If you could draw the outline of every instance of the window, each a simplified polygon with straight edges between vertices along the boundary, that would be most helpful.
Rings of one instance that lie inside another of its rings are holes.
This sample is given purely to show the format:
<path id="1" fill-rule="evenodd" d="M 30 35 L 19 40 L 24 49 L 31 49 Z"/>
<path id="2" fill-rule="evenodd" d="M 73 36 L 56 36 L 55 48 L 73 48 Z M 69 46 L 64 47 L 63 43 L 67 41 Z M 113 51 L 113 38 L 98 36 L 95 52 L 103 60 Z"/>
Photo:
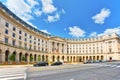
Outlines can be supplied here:
<path id="1" fill-rule="evenodd" d="M 9 23 L 6 22 L 5 25 L 7 27 L 9 27 Z"/>
<path id="2" fill-rule="evenodd" d="M 22 31 L 20 29 L 19 34 L 22 34 Z"/>
<path id="3" fill-rule="evenodd" d="M 34 39 L 35 40 L 36 40 L 35 36 Z"/>
<path id="4" fill-rule="evenodd" d="M 5 43 L 8 43 L 8 38 L 5 38 Z"/>
<path id="5" fill-rule="evenodd" d="M 27 48 L 27 44 L 25 42 L 24 46 L 26 50 Z"/>
<path id="6" fill-rule="evenodd" d="M 27 33 L 25 33 L 25 36 L 27 36 Z"/>
<path id="7" fill-rule="evenodd" d="M 27 41 L 26 37 L 25 40 L 26 41 Z"/>
<path id="8" fill-rule="evenodd" d="M 30 43 L 32 43 L 31 39 L 29 42 Z"/>
<path id="9" fill-rule="evenodd" d="M 32 38 L 31 34 L 29 38 Z"/>
<path id="10" fill-rule="evenodd" d="M 6 28 L 5 30 L 5 34 L 8 34 L 8 30 Z"/>
<path id="11" fill-rule="evenodd" d="M 20 35 L 19 37 L 20 41 L 22 39 Z"/>
<path id="12" fill-rule="evenodd" d="M 15 37 L 15 33 L 14 32 L 12 36 Z"/>
<path id="13" fill-rule="evenodd" d="M 16 31 L 16 29 L 17 28 L 13 27 L 13 31 Z"/>
<path id="14" fill-rule="evenodd" d="M 15 45 L 15 40 L 12 40 L 12 45 Z"/>

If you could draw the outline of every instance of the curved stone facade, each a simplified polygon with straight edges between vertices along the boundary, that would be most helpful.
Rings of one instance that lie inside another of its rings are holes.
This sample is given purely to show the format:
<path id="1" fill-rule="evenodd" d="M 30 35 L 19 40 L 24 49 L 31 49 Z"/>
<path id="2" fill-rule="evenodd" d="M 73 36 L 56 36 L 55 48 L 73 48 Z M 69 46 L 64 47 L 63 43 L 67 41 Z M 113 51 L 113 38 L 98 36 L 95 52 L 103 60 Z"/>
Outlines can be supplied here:
<path id="1" fill-rule="evenodd" d="M 54 36 L 50 35 L 39 30 L 29 25 L 25 22 L 23 21 L 14 14 L 1 3 L 0 4 L 0 63 L 10 62 L 10 56 L 12 55 L 16 56 L 15 57 L 13 61 L 18 62 L 18 63 L 23 61 L 23 60 L 28 63 L 32 62 L 43 61 L 47 61 L 52 62 L 56 61 L 69 62 L 82 62 L 88 60 L 109 60 L 111 59 L 116 60 L 120 60 L 120 39 L 118 35 L 114 33 L 109 35 L 106 35 L 94 38 L 89 38 L 71 39 L 67 39 Z M 23 58 L 24 56 L 24 60 Z"/>

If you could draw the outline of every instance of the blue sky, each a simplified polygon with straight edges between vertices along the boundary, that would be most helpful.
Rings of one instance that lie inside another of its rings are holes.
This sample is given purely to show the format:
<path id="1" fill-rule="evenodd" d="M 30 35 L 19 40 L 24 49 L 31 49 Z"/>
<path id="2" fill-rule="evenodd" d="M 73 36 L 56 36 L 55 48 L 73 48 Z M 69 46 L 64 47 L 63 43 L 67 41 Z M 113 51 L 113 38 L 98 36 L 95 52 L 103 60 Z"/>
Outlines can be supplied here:
<path id="1" fill-rule="evenodd" d="M 3 4 L 7 6 L 10 10 L 23 20 L 31 25 L 32 25 L 38 29 L 43 31 L 52 35 L 59 36 L 65 38 L 73 38 L 94 37 L 108 34 L 115 33 L 119 34 L 120 36 L 120 0 L 79 0 L 0 0 Z"/>

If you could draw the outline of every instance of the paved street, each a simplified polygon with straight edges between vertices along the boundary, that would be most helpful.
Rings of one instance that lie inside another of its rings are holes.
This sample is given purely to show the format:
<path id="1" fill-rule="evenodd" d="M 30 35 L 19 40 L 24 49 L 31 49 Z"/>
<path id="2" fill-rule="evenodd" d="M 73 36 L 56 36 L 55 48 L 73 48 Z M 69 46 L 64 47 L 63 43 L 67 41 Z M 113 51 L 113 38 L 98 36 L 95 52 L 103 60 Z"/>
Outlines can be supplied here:
<path id="1" fill-rule="evenodd" d="M 26 79 L 31 80 L 120 80 L 120 63 L 118 62 L 113 62 L 115 63 L 110 63 L 90 64 L 83 65 L 77 64 L 79 65 L 69 65 L 69 69 L 68 67 L 67 69 L 68 65 L 63 66 L 65 67 L 61 66 L 60 65 L 60 69 L 57 68 L 58 66 L 55 67 L 58 69 L 53 70 L 55 69 L 41 70 L 39 68 L 33 69 L 35 70 L 39 70 L 37 71 L 32 71 L 29 73 L 28 74 L 28 78 Z"/>
<path id="2" fill-rule="evenodd" d="M 25 79 L 27 75 L 27 79 L 25 80 L 120 80 L 120 62 L 111 62 L 113 63 L 109 62 L 111 63 L 103 63 L 87 64 L 67 64 L 59 66 L 53 66 L 37 67 L 31 67 L 33 66 L 25 67 L 19 67 L 19 66 L 17 67 L 0 68 L 0 80 L 24 80 L 24 77 Z M 27 69 L 27 73 L 26 71 Z"/>
<path id="3" fill-rule="evenodd" d="M 25 77 L 26 73 L 25 75 L 27 67 L 24 67 L 18 66 L 16 67 L 12 67 L 0 68 L 0 80 L 15 80 L 16 78 L 16 80 L 20 79 L 23 80 L 26 76 Z"/>

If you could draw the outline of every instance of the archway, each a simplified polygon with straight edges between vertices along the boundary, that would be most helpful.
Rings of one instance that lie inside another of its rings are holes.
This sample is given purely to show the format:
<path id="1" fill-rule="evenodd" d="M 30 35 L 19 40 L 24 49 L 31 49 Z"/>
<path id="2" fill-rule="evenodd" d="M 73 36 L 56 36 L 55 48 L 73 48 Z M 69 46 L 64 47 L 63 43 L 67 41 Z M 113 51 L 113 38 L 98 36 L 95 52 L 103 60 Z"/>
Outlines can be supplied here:
<path id="1" fill-rule="evenodd" d="M 25 62 L 28 62 L 28 53 L 25 53 Z"/>
<path id="2" fill-rule="evenodd" d="M 72 57 L 71 55 L 70 60 L 72 63 Z"/>
<path id="3" fill-rule="evenodd" d="M 34 55 L 30 54 L 30 59 L 29 57 L 31 63 L 33 60 L 33 56 Z"/>
<path id="4" fill-rule="evenodd" d="M 73 62 L 75 62 L 75 55 L 73 58 Z"/>
<path id="5" fill-rule="evenodd" d="M 58 56 L 57 59 L 57 61 L 60 61 L 60 56 Z"/>
<path id="6" fill-rule="evenodd" d="M 101 60 L 104 60 L 104 58 L 105 57 L 101 56 Z"/>
<path id="7" fill-rule="evenodd" d="M 34 61 L 36 61 L 36 57 L 37 57 L 35 53 L 34 55 Z"/>
<path id="8" fill-rule="evenodd" d="M 99 60 L 99 56 L 97 56 L 97 60 Z"/>
<path id="9" fill-rule="evenodd" d="M 9 58 L 9 54 L 10 54 L 9 50 L 6 50 L 5 53 L 5 61 L 7 61 L 8 63 Z"/>
<path id="10" fill-rule="evenodd" d="M 14 56 L 14 60 L 12 61 L 16 61 L 16 56 L 17 54 L 15 50 L 13 53 Z"/>
<path id="11" fill-rule="evenodd" d="M 86 56 L 86 60 L 88 60 L 88 56 Z"/>
<path id="12" fill-rule="evenodd" d="M 38 61 L 41 61 L 41 55 L 38 55 Z"/>
<path id="13" fill-rule="evenodd" d="M 62 56 L 62 60 L 64 63 L 64 56 Z"/>
<path id="14" fill-rule="evenodd" d="M 43 54 L 42 57 L 42 61 L 45 61 L 45 58 Z"/>
<path id="15" fill-rule="evenodd" d="M 79 56 L 79 62 L 82 62 L 82 58 L 83 57 Z"/>
<path id="16" fill-rule="evenodd" d="M 21 63 L 22 59 L 22 53 L 20 51 L 19 56 L 19 60 Z"/>
<path id="17" fill-rule="evenodd" d="M 83 61 L 85 61 L 85 57 L 83 55 Z"/>
<path id="18" fill-rule="evenodd" d="M 48 61 L 48 55 L 46 55 L 46 61 Z"/>
<path id="19" fill-rule="evenodd" d="M 0 63 L 2 63 L 2 50 L 0 48 Z"/>
<path id="20" fill-rule="evenodd" d="M 55 56 L 53 56 L 52 59 L 53 63 L 55 60 Z"/>
<path id="21" fill-rule="evenodd" d="M 69 56 L 67 56 L 67 62 L 69 62 Z"/>
<path id="22" fill-rule="evenodd" d="M 92 60 L 92 56 L 89 56 L 89 60 Z"/>
<path id="23" fill-rule="evenodd" d="M 93 60 L 95 61 L 95 56 L 93 56 Z"/>

